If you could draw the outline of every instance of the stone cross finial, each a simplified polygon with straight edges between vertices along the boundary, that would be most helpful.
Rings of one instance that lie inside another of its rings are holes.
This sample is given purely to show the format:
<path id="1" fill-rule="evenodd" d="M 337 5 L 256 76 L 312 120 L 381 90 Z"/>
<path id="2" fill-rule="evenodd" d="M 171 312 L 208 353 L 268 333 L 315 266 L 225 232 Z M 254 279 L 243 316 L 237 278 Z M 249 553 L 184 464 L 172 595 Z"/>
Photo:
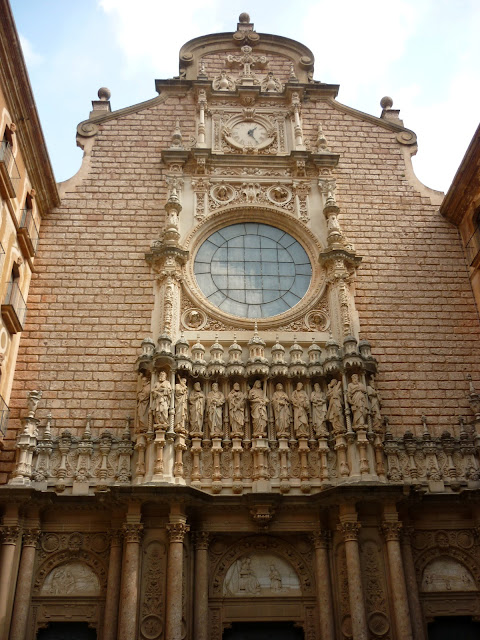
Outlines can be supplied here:
<path id="1" fill-rule="evenodd" d="M 227 64 L 231 66 L 238 65 L 243 68 L 239 79 L 246 81 L 254 81 L 254 75 L 251 69 L 256 66 L 265 66 L 267 63 L 267 59 L 265 55 L 258 56 L 252 55 L 252 48 L 248 45 L 244 45 L 241 49 L 243 55 L 237 56 L 229 54 L 226 59 Z"/>

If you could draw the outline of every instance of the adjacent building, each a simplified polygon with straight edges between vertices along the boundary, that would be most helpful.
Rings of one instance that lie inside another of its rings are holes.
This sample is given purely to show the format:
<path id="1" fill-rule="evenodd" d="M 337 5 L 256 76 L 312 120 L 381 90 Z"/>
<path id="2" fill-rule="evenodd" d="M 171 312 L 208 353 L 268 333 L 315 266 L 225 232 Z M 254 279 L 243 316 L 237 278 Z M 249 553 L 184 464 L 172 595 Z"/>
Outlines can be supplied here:
<path id="1" fill-rule="evenodd" d="M 382 98 L 380 117 L 362 113 L 337 101 L 338 86 L 315 80 L 313 53 L 302 44 L 280 36 L 257 33 L 247 14 L 241 14 L 235 31 L 199 37 L 181 47 L 178 77 L 156 81 L 156 98 L 113 112 L 108 89 L 101 88 L 87 120 L 77 126 L 77 142 L 85 150 L 81 171 L 60 187 L 60 205 L 37 121 L 37 147 L 16 146 L 11 121 L 24 121 L 15 102 L 5 117 L 6 147 L 15 157 L 24 189 L 3 197 L 9 225 L 5 282 L 16 283 L 13 264 L 21 254 L 28 284 L 36 246 L 30 228 L 22 232 L 22 207 L 42 227 L 26 318 L 15 328 L 13 312 L 2 311 L 4 330 L 13 344 L 23 330 L 11 393 L 4 391 L 12 411 L 1 454 L 2 568 L 0 579 L 0 633 L 8 640 L 68 638 L 110 640 L 333 639 L 438 640 L 447 632 L 465 638 L 478 637 L 480 570 L 480 471 L 479 318 L 457 225 L 465 241 L 475 223 L 476 195 L 463 205 L 461 180 L 471 183 L 468 156 L 447 198 L 419 183 L 410 162 L 417 149 L 415 133 L 405 127 L 390 98 Z M 20 160 L 31 152 L 36 160 L 26 179 Z M 13 175 L 9 159 L 1 173 L 5 186 Z"/>

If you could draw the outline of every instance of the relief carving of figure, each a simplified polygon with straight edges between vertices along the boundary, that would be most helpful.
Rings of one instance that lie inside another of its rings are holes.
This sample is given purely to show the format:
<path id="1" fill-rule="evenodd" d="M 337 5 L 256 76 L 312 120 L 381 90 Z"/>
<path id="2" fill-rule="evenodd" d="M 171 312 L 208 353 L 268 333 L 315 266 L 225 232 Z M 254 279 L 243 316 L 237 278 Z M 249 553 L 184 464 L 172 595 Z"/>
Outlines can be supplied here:
<path id="1" fill-rule="evenodd" d="M 309 400 L 301 382 L 298 382 L 295 390 L 292 394 L 291 399 L 294 411 L 294 428 L 297 438 L 309 438 L 309 432 L 308 418 L 309 408 Z"/>
<path id="2" fill-rule="evenodd" d="M 347 396 L 352 412 L 352 429 L 355 431 L 359 429 L 366 429 L 365 421 L 367 410 L 367 405 L 366 388 L 364 384 L 360 382 L 357 374 L 353 374 L 350 383 L 347 388 Z"/>
<path id="3" fill-rule="evenodd" d="M 228 395 L 228 403 L 231 431 L 231 437 L 244 438 L 245 414 L 246 395 L 240 390 L 240 386 L 237 381 Z"/>
<path id="4" fill-rule="evenodd" d="M 195 382 L 189 397 L 189 411 L 190 431 L 190 435 L 194 437 L 202 437 L 203 433 L 203 424 L 205 405 L 205 394 L 201 391 L 201 386 L 199 382 Z"/>
<path id="5" fill-rule="evenodd" d="M 151 403 L 153 408 L 155 425 L 157 429 L 166 430 L 168 426 L 168 415 L 171 397 L 172 389 L 170 382 L 167 379 L 167 375 L 165 371 L 160 371 L 159 378 L 151 393 Z"/>
<path id="6" fill-rule="evenodd" d="M 260 380 L 256 380 L 252 388 L 250 389 L 248 397 L 250 402 L 252 422 L 253 437 L 266 437 L 266 428 L 268 419 L 266 406 L 267 408 L 268 401 L 262 388 L 262 384 Z"/>
<path id="7" fill-rule="evenodd" d="M 150 404 L 151 380 L 145 375 L 141 375 L 141 387 L 137 394 L 137 432 L 146 432 L 148 429 L 148 419 Z"/>
<path id="8" fill-rule="evenodd" d="M 239 590 L 251 594 L 255 594 L 260 592 L 260 585 L 258 580 L 251 566 L 251 561 L 250 557 L 246 556 L 240 560 L 239 579 Z"/>
<path id="9" fill-rule="evenodd" d="M 367 387 L 367 392 L 368 398 L 370 402 L 370 409 L 372 417 L 372 421 L 373 431 L 376 433 L 382 432 L 383 430 L 382 418 L 380 409 L 381 403 L 381 399 L 380 395 L 377 390 L 375 384 L 375 377 L 373 374 L 371 377 L 370 383 Z"/>
<path id="10" fill-rule="evenodd" d="M 319 383 L 315 383 L 314 388 L 311 394 L 312 414 L 312 421 L 315 433 L 317 437 L 324 437 L 329 434 L 325 427 L 325 423 L 327 410 L 327 399 L 325 393 L 322 391 Z"/>
<path id="11" fill-rule="evenodd" d="M 278 383 L 271 400 L 274 413 L 276 433 L 278 438 L 290 438 L 290 429 L 291 411 L 289 398 L 283 388 L 282 384 Z"/>
<path id="12" fill-rule="evenodd" d="M 326 419 L 331 423 L 334 434 L 336 435 L 345 431 L 343 408 L 343 401 L 342 382 L 332 379 L 327 388 L 328 410 L 327 409 Z"/>
<path id="13" fill-rule="evenodd" d="M 178 433 L 186 433 L 187 409 L 188 390 L 186 378 L 180 378 L 179 382 L 175 386 L 175 431 Z"/>
<path id="14" fill-rule="evenodd" d="M 281 575 L 277 568 L 274 564 L 271 564 L 269 570 L 270 586 L 271 590 L 277 592 L 282 590 L 282 580 Z"/>
<path id="15" fill-rule="evenodd" d="M 210 437 L 223 437 L 223 423 L 222 418 L 223 410 L 222 408 L 225 403 L 225 398 L 222 392 L 219 392 L 218 383 L 212 383 L 212 389 L 207 396 L 207 416 L 210 432 Z"/>

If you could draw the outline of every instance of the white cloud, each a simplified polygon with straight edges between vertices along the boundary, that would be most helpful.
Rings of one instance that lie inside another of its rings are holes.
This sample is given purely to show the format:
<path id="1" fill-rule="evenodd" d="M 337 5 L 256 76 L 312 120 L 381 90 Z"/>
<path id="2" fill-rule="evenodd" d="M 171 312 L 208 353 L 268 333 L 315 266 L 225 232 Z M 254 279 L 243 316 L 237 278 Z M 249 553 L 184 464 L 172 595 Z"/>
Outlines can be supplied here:
<path id="1" fill-rule="evenodd" d="M 181 6 L 175 2 L 161 3 L 157 0 L 138 0 L 134 3 L 129 0 L 99 0 L 99 6 L 112 19 L 113 29 L 118 43 L 125 56 L 126 70 L 129 74 L 135 73 L 135 68 L 141 65 L 151 69 L 155 77 L 171 77 L 172 70 L 178 70 L 178 51 L 187 40 L 217 30 L 217 26 L 212 20 L 212 15 L 221 0 L 204 0 L 201 4 L 194 0 L 182 0 Z"/>
<path id="2" fill-rule="evenodd" d="M 19 33 L 19 37 L 26 63 L 30 67 L 34 67 L 40 65 L 44 60 L 43 56 L 37 52 L 35 50 L 31 42 L 25 37 L 20 34 Z"/>

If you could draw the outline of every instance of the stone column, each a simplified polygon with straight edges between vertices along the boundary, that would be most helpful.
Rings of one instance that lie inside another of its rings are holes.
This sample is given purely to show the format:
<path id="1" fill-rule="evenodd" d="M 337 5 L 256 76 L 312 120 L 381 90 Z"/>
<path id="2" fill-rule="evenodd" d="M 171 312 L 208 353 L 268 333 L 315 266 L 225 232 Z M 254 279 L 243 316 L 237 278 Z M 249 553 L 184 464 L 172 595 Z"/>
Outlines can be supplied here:
<path id="1" fill-rule="evenodd" d="M 322 640 L 335 640 L 335 632 L 333 612 L 333 606 L 329 558 L 329 544 L 331 535 L 329 531 L 323 529 L 313 533 L 312 536 L 315 548 L 316 574 L 317 598 L 317 603 L 320 619 L 320 635 Z"/>
<path id="2" fill-rule="evenodd" d="M 26 631 L 30 606 L 31 592 L 36 548 L 37 542 L 41 532 L 39 528 L 32 528 L 23 530 L 23 543 L 17 581 L 9 640 L 23 640 L 26 636 Z"/>
<path id="3" fill-rule="evenodd" d="M 166 525 L 169 536 L 169 541 L 167 573 L 166 628 L 165 640 L 182 640 L 183 594 L 183 542 L 185 535 L 191 528 L 186 523 L 186 516 L 176 515 L 175 520 Z"/>
<path id="4" fill-rule="evenodd" d="M 412 626 L 413 637 L 417 640 L 426 640 L 424 617 L 420 602 L 418 585 L 416 575 L 411 545 L 411 536 L 413 532 L 413 527 L 404 527 L 401 533 L 401 542 L 406 586 L 410 612 L 410 618 Z"/>
<path id="5" fill-rule="evenodd" d="M 367 626 L 362 581 L 358 535 L 361 526 L 357 519 L 356 509 L 353 505 L 344 504 L 340 506 L 340 530 L 343 534 L 345 543 L 346 562 L 349 594 L 351 620 L 353 640 L 368 640 Z"/>
<path id="6" fill-rule="evenodd" d="M 16 581 L 16 576 L 14 575 L 15 563 L 15 556 L 19 539 L 20 529 L 18 525 L 5 525 L 0 528 L 0 537 L 2 542 L 1 549 L 0 564 L 1 568 L 0 575 L 0 638 L 4 638 L 8 637 L 8 629 L 7 624 L 10 620 L 10 608 L 12 600 L 9 594 L 13 590 L 12 586 Z"/>
<path id="7" fill-rule="evenodd" d="M 412 640 L 412 635 L 408 604 L 408 599 L 400 545 L 400 537 L 401 523 L 397 520 L 387 520 L 382 523 L 382 529 L 386 542 L 389 569 L 391 584 L 391 588 L 393 595 L 393 606 L 397 637 L 402 638 L 402 640 Z"/>
<path id="8" fill-rule="evenodd" d="M 198 531 L 195 535 L 195 564 L 194 609 L 194 622 L 193 637 L 197 640 L 208 640 L 208 555 L 209 533 L 204 531 Z"/>
<path id="9" fill-rule="evenodd" d="M 116 640 L 119 610 L 120 590 L 122 571 L 122 530 L 114 530 L 110 532 L 110 550 L 105 608 L 104 617 L 103 640 Z"/>
<path id="10" fill-rule="evenodd" d="M 139 558 L 140 544 L 142 536 L 143 525 L 139 523 L 128 523 L 123 525 L 124 539 L 124 557 L 123 561 L 120 600 L 119 612 L 118 633 L 117 640 L 131 640 L 136 638 L 137 632 L 138 609 L 139 587 Z"/>

